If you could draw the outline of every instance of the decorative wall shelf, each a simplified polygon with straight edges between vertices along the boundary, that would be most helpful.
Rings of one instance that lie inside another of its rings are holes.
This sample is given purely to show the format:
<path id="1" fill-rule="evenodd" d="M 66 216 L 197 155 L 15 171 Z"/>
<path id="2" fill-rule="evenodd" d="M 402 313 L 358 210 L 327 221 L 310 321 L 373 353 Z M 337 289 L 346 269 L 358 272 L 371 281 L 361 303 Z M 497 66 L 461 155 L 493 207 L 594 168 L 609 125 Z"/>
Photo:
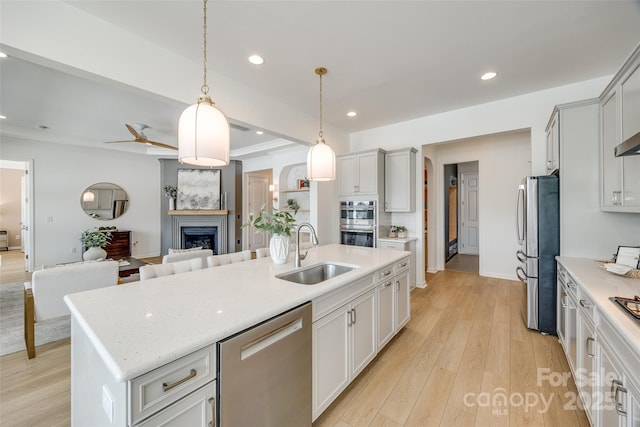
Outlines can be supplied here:
<path id="1" fill-rule="evenodd" d="M 295 192 L 308 192 L 311 190 L 308 188 L 303 188 L 299 189 L 291 188 L 287 188 L 285 189 L 281 189 L 280 191 L 281 193 L 286 192 L 286 193 Z"/>
<path id="2" fill-rule="evenodd" d="M 229 211 L 227 210 L 169 210 L 167 215 L 228 215 Z"/>

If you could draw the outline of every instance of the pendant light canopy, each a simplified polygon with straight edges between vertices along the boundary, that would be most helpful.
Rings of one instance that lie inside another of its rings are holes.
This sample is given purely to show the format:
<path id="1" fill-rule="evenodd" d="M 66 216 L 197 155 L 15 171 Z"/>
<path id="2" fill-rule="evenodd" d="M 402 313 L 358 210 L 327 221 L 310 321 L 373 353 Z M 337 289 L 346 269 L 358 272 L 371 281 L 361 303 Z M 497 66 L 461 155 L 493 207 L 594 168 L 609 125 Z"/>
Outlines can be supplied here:
<path id="1" fill-rule="evenodd" d="M 309 150 L 307 158 L 307 178 L 311 181 L 330 181 L 335 179 L 335 171 L 336 167 L 335 154 L 331 147 L 327 144 L 323 137 L 322 122 L 322 76 L 326 74 L 328 70 L 323 67 L 315 68 L 315 73 L 319 76 L 320 82 L 320 125 L 319 136 L 314 146 Z"/>
<path id="2" fill-rule="evenodd" d="M 215 105 L 208 93 L 207 74 L 207 0 L 203 0 L 203 84 L 201 88 L 201 94 L 198 98 L 197 103 L 186 108 L 181 115 L 179 120 L 178 139 L 179 161 L 186 164 L 211 167 L 229 165 L 230 137 L 230 126 L 226 117 Z"/>

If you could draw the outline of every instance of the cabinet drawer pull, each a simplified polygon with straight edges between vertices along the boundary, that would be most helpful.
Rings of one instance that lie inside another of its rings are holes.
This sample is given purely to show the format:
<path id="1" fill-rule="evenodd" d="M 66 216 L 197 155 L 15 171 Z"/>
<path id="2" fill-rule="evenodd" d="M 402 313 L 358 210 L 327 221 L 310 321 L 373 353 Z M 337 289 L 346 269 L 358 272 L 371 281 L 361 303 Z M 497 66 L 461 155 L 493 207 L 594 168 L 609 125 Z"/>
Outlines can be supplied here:
<path id="1" fill-rule="evenodd" d="M 619 393 L 627 393 L 627 389 L 622 386 L 622 382 L 615 380 L 611 384 L 616 383 L 615 391 L 614 395 L 614 399 L 616 406 L 616 412 L 620 415 L 625 416 L 628 414 L 627 413 L 624 409 L 624 403 L 625 402 L 621 403 L 619 397 Z"/>
<path id="2" fill-rule="evenodd" d="M 406 267 L 408 264 L 408 262 L 404 262 L 400 265 L 401 269 L 402 267 Z"/>
<path id="3" fill-rule="evenodd" d="M 595 346 L 595 339 L 591 337 L 587 337 L 586 342 L 586 354 L 589 358 L 593 358 L 595 357 L 595 353 L 593 352 L 589 352 L 589 343 L 592 342 Z M 593 349 L 594 347 L 592 346 L 591 348 Z"/>
<path id="4" fill-rule="evenodd" d="M 587 300 L 582 300 L 581 298 L 580 303 L 580 304 L 583 308 L 587 308 L 588 309 L 593 307 L 593 305 Z"/>
<path id="5" fill-rule="evenodd" d="M 391 274 L 391 270 L 389 270 L 382 273 L 383 278 L 384 277 L 385 277 Z"/>
<path id="6" fill-rule="evenodd" d="M 216 403 L 215 398 L 210 398 L 209 397 L 208 402 L 211 406 L 212 410 L 212 421 L 209 422 L 209 427 L 216 427 Z"/>
<path id="7" fill-rule="evenodd" d="M 175 382 L 171 384 L 163 383 L 162 385 L 164 393 L 165 392 L 169 391 L 174 388 L 178 386 L 195 377 L 196 377 L 197 373 L 196 369 L 191 369 L 189 375 L 182 379 Z"/>
<path id="8" fill-rule="evenodd" d="M 576 285 L 574 283 L 570 282 L 567 283 L 568 288 L 573 289 L 577 288 L 576 287 Z"/>
<path id="9" fill-rule="evenodd" d="M 390 281 L 384 284 L 384 286 L 385 288 L 391 285 L 392 283 L 392 281 Z"/>

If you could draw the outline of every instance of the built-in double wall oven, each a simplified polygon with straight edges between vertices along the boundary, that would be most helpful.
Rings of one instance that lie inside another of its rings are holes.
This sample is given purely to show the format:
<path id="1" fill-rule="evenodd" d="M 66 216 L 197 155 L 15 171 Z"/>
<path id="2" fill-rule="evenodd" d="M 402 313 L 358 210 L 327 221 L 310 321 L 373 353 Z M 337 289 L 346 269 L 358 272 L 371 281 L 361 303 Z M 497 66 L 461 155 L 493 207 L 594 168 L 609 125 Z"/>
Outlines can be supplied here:
<path id="1" fill-rule="evenodd" d="M 376 247 L 376 230 L 377 226 L 376 209 L 376 201 L 340 201 L 340 239 L 342 244 L 348 245 L 370 247 Z"/>

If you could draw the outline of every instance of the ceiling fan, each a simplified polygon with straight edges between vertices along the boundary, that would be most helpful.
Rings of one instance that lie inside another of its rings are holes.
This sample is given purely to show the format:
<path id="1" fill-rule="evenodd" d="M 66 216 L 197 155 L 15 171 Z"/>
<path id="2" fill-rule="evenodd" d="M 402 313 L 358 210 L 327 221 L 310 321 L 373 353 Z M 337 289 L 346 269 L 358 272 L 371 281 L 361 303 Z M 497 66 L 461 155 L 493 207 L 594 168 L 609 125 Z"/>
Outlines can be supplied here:
<path id="1" fill-rule="evenodd" d="M 107 141 L 106 143 L 136 142 L 142 143 L 155 146 L 174 150 L 178 150 L 178 148 L 174 146 L 150 140 L 147 137 L 144 133 L 143 130 L 150 127 L 146 124 L 136 123 L 134 127 L 128 124 L 124 124 L 129 131 L 134 137 L 134 140 L 129 140 Z"/>

